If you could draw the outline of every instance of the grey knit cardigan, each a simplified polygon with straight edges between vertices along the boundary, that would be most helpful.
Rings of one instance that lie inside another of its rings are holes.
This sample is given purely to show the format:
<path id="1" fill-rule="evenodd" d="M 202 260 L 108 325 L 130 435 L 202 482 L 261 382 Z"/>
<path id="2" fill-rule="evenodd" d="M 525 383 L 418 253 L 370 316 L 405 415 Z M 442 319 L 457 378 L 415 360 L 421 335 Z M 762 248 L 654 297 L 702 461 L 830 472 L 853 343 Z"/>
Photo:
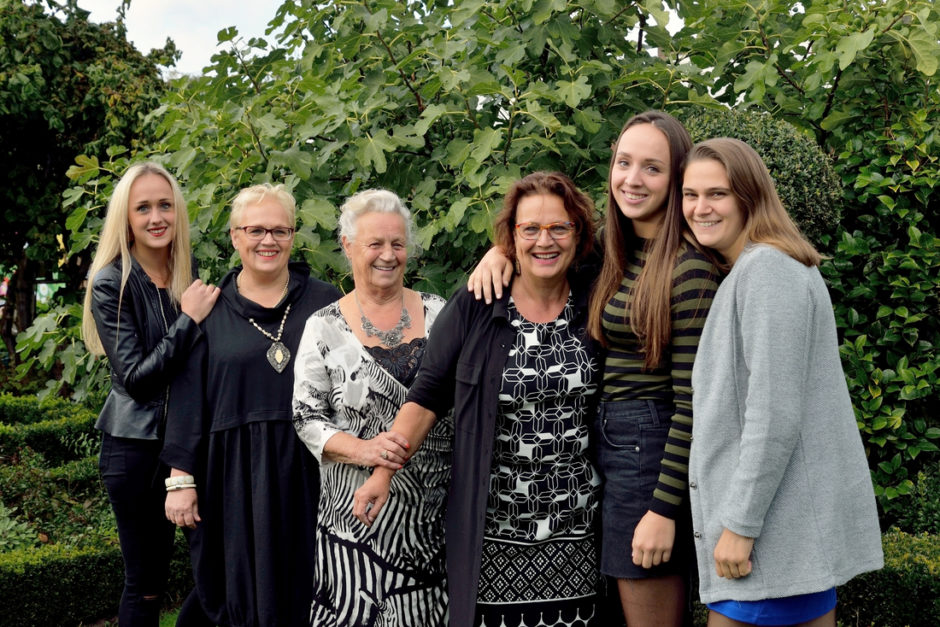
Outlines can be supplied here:
<path id="1" fill-rule="evenodd" d="M 718 289 L 706 322 L 693 369 L 693 439 L 690 455 L 689 486 L 702 601 L 736 600 L 747 601 L 817 592 L 840 585 L 858 574 L 883 567 L 881 540 L 871 479 L 840 360 L 835 322 L 829 294 L 817 267 L 807 267 L 770 245 L 749 245 Z M 756 539 L 752 555 L 753 573 L 739 580 L 722 579 L 716 575 L 713 552 L 723 528 Z"/>

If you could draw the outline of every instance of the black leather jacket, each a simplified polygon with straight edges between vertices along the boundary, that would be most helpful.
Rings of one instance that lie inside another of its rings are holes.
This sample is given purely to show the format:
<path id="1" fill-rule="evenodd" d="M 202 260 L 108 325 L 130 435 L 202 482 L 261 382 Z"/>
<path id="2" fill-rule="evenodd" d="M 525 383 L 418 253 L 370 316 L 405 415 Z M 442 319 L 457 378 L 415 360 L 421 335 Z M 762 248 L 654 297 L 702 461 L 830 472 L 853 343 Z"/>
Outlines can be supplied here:
<path id="1" fill-rule="evenodd" d="M 157 288 L 134 258 L 119 309 L 121 263 L 119 258 L 98 272 L 93 280 L 91 311 L 111 369 L 111 389 L 96 423 L 97 428 L 115 437 L 162 440 L 169 387 L 173 374 L 180 370 L 201 331 L 193 319 L 170 306 L 166 298 L 162 302 Z"/>

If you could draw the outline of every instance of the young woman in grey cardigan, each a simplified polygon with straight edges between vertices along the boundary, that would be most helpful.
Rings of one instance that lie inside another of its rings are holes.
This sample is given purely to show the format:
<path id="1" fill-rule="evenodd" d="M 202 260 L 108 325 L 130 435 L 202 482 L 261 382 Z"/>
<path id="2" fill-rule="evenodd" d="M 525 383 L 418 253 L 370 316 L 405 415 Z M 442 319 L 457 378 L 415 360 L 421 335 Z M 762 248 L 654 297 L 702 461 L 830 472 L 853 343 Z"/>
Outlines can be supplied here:
<path id="1" fill-rule="evenodd" d="M 785 213 L 763 162 L 751 148 L 738 140 L 718 138 L 694 146 L 687 159 L 683 185 L 683 213 L 698 241 L 718 252 L 731 269 L 715 296 L 702 336 L 693 371 L 693 409 L 695 416 L 689 473 L 690 498 L 700 578 L 700 596 L 710 609 L 709 625 L 835 625 L 835 588 L 858 574 L 883 566 L 880 533 L 869 471 L 840 362 L 835 321 L 827 289 L 817 268 L 820 257 Z"/>

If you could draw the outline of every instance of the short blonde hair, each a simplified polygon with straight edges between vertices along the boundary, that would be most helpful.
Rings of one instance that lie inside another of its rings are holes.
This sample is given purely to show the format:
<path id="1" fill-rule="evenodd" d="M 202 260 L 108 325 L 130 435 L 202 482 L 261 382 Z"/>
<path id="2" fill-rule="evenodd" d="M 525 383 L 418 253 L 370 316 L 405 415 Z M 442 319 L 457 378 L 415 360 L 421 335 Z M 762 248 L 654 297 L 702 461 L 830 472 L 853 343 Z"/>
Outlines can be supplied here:
<path id="1" fill-rule="evenodd" d="M 240 222 L 246 207 L 258 204 L 269 197 L 277 201 L 284 209 L 287 215 L 290 228 L 296 228 L 296 200 L 283 184 L 273 185 L 269 183 L 264 183 L 251 186 L 240 190 L 232 201 L 232 207 L 229 219 L 229 225 L 230 229 L 241 226 Z"/>
<path id="2" fill-rule="evenodd" d="M 167 291 L 173 301 L 179 304 L 182 294 L 193 281 L 188 210 L 180 188 L 175 178 L 161 165 L 148 161 L 131 166 L 121 178 L 113 190 L 100 234 L 98 246 L 89 270 L 83 307 L 82 336 L 87 349 L 94 354 L 101 355 L 105 353 L 91 313 L 92 290 L 94 278 L 100 270 L 120 258 L 122 270 L 118 308 L 120 310 L 124 290 L 131 268 L 131 243 L 129 220 L 130 189 L 139 177 L 150 174 L 161 176 L 169 183 L 172 191 L 175 215 L 173 239 L 171 243 L 169 260 L 170 280 Z"/>
<path id="3" fill-rule="evenodd" d="M 365 214 L 372 212 L 397 214 L 402 217 L 405 225 L 406 239 L 406 244 L 409 249 L 413 247 L 414 238 L 412 217 L 410 212 L 399 197 L 393 192 L 382 189 L 371 189 L 359 192 L 348 198 L 341 208 L 341 213 L 339 219 L 339 240 L 341 245 L 344 237 L 348 240 L 355 240 L 357 231 L 357 219 Z"/>

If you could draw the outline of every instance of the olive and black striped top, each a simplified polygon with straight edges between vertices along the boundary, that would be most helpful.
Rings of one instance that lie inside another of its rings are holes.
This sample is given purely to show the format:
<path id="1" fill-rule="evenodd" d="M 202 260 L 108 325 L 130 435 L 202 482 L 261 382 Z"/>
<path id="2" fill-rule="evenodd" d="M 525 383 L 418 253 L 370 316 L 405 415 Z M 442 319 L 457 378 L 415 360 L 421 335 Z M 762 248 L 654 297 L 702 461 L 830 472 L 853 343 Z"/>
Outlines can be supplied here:
<path id="1" fill-rule="evenodd" d="M 692 395 L 691 380 L 693 361 L 707 313 L 717 288 L 718 271 L 707 257 L 685 241 L 678 250 L 671 295 L 672 328 L 670 344 L 664 348 L 662 361 L 656 369 L 645 370 L 642 348 L 629 323 L 629 297 L 647 258 L 645 250 L 635 250 L 628 259 L 622 283 L 605 308 L 602 322 L 608 349 L 605 363 L 602 401 L 653 400 L 674 404 L 675 408 L 662 461 L 660 474 L 649 509 L 664 516 L 674 519 L 687 494 L 688 462 L 692 428 Z"/>

